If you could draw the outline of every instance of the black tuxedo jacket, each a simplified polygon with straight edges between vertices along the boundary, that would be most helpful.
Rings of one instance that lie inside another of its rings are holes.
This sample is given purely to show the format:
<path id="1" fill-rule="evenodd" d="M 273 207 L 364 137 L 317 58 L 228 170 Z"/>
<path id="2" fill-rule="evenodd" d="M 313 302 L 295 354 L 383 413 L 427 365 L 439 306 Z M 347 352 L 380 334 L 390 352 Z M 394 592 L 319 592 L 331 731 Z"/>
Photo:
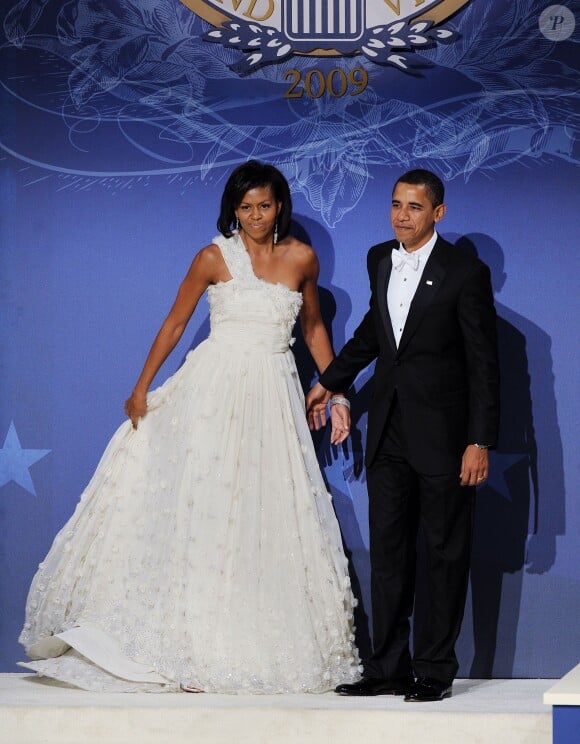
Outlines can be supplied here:
<path id="1" fill-rule="evenodd" d="M 360 371 L 376 358 L 372 397 L 369 408 L 365 464 L 371 464 L 377 451 L 395 392 L 401 409 L 403 427 L 411 464 L 423 474 L 459 473 L 461 457 L 468 443 L 496 444 L 499 414 L 499 385 L 496 340 L 496 319 L 489 270 L 485 264 L 439 237 L 429 258 L 410 308 L 399 347 L 396 346 L 387 305 L 387 288 L 392 265 L 391 252 L 399 243 L 394 240 L 370 248 L 367 259 L 371 296 L 369 309 L 352 338 L 320 377 L 321 384 L 330 391 L 347 390 Z"/>

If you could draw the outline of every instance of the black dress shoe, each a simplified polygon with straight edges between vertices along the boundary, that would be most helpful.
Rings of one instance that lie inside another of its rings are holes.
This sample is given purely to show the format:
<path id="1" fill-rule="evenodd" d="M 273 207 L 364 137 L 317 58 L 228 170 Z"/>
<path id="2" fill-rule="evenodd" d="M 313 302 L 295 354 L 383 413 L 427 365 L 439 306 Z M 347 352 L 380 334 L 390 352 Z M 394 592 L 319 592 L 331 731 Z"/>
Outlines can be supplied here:
<path id="1" fill-rule="evenodd" d="M 346 683 L 338 685 L 335 689 L 335 692 L 342 695 L 359 696 L 398 695 L 406 695 L 411 688 L 412 680 L 399 679 L 391 680 L 369 677 L 364 677 L 356 683 Z"/>
<path id="2" fill-rule="evenodd" d="M 417 679 L 415 683 L 411 686 L 405 697 L 405 702 L 427 702 L 440 701 L 452 695 L 452 682 L 445 682 L 432 678 L 423 677 Z"/>

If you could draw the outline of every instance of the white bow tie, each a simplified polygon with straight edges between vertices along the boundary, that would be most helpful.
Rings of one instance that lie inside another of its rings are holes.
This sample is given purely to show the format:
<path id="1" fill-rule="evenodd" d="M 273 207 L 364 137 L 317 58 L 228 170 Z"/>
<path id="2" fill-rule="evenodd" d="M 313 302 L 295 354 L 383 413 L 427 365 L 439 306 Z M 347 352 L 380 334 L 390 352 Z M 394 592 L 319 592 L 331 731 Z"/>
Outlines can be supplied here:
<path id="1" fill-rule="evenodd" d="M 417 270 L 419 266 L 419 256 L 413 253 L 407 253 L 399 249 L 397 250 L 393 250 L 391 254 L 393 267 L 399 271 L 402 271 L 403 265 L 408 264 L 412 269 Z"/>

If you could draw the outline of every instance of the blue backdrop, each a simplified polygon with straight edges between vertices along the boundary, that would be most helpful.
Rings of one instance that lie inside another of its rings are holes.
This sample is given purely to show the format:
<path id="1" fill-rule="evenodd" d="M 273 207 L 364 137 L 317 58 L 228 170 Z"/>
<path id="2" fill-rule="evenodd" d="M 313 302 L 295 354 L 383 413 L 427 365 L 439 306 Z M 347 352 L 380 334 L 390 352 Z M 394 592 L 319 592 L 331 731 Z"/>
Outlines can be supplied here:
<path id="1" fill-rule="evenodd" d="M 431 167 L 447 181 L 448 214 L 441 226 L 442 235 L 478 254 L 491 267 L 498 311 L 502 383 L 502 429 L 489 483 L 479 490 L 471 588 L 459 650 L 462 676 L 557 677 L 580 660 L 580 526 L 578 420 L 578 177 L 579 173 L 578 2 L 426 0 L 418 20 L 416 2 L 333 1 L 337 22 L 293 20 L 284 1 L 105 0 L 19 0 L 3 10 L 0 153 L 2 318 L 0 429 L 0 670 L 14 671 L 22 653 L 17 643 L 29 581 L 56 533 L 70 515 L 112 432 L 123 418 L 122 405 L 136 379 L 148 347 L 196 251 L 213 239 L 221 190 L 232 167 L 252 156 L 277 164 L 290 181 L 295 203 L 294 234 L 313 243 L 321 259 L 321 304 L 337 350 L 357 325 L 369 303 L 365 259 L 369 245 L 391 236 L 388 219 L 391 183 L 410 167 Z M 370 370 L 361 374 L 352 393 L 355 430 L 346 450 L 333 451 L 324 435 L 316 441 L 358 582 L 360 647 L 369 645 L 364 612 L 369 610 L 368 543 L 365 479 L 362 464 Z M 188 348 L 207 332 L 207 308 L 203 300 L 182 340 L 159 375 L 158 383 L 179 366 Z M 305 387 L 314 371 L 300 339 L 295 347 Z M 350 18 L 359 40 L 347 43 L 350 26 L 338 29 L 339 19 Z M 340 16 L 340 2 L 355 15 Z M 319 35 L 308 43 L 308 27 Z"/>

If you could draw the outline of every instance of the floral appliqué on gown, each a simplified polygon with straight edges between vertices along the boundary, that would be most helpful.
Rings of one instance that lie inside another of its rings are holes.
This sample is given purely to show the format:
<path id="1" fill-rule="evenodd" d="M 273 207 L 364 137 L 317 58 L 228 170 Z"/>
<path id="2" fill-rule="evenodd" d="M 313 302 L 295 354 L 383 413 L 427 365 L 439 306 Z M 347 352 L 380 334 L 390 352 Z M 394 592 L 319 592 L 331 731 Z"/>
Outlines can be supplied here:
<path id="1" fill-rule="evenodd" d="M 189 354 L 179 371 L 148 396 L 148 412 L 135 432 L 129 421 L 122 424 L 111 440 L 71 519 L 59 533 L 31 584 L 20 641 L 32 660 L 22 666 L 82 688 L 107 691 L 176 691 L 181 683 L 212 692 L 261 693 L 324 692 L 341 682 L 359 679 L 359 660 L 353 633 L 353 598 L 338 524 L 320 471 L 305 418 L 304 401 L 290 344 L 292 330 L 302 303 L 301 293 L 257 278 L 240 237 L 215 237 L 233 279 L 209 287 L 211 335 Z"/>

